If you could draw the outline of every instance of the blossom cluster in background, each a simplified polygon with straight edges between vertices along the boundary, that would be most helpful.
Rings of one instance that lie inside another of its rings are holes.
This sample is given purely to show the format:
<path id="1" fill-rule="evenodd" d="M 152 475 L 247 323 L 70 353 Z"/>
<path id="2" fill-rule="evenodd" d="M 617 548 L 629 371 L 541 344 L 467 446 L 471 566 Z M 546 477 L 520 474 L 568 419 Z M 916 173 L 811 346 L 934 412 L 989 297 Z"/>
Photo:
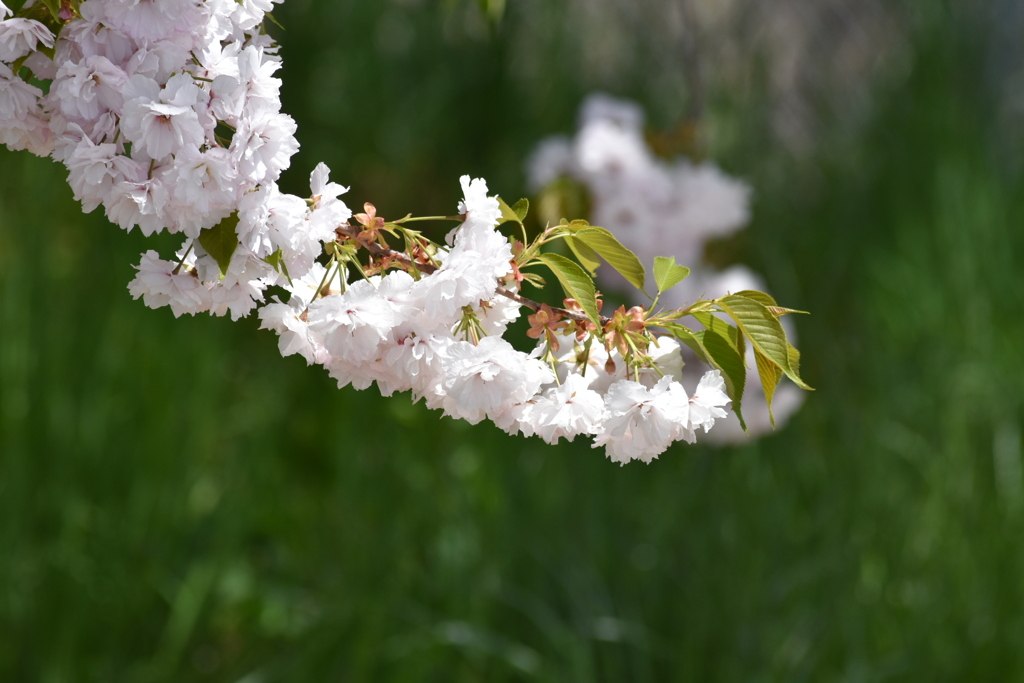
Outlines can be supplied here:
<path id="1" fill-rule="evenodd" d="M 695 163 L 685 158 L 667 162 L 654 154 L 644 137 L 644 112 L 637 104 L 598 93 L 587 98 L 580 109 L 579 128 L 574 137 L 555 136 L 542 141 L 526 161 L 528 184 L 537 193 L 561 178 L 569 178 L 585 188 L 591 201 L 591 222 L 609 229 L 645 263 L 650 264 L 657 255 L 671 254 L 692 269 L 689 277 L 661 296 L 660 302 L 669 307 L 681 307 L 703 298 L 711 298 L 745 290 L 765 290 L 764 280 L 748 268 L 737 264 L 721 272 L 702 262 L 707 241 L 734 233 L 750 222 L 750 186 L 728 175 L 711 162 Z M 744 414 L 750 435 L 767 433 L 772 428 L 762 389 L 757 382 L 747 382 L 744 394 Z M 803 403 L 802 391 L 789 383 L 778 386 L 773 402 L 776 425 L 784 423 Z M 710 437 L 720 441 L 739 441 L 747 437 L 733 413 Z M 614 271 L 603 267 L 597 274 L 604 287 L 639 294 Z M 696 362 L 688 362 L 683 372 L 684 381 L 697 381 Z M 795 340 L 795 329 L 783 318 L 788 338 Z M 755 367 L 754 349 L 748 349 L 747 367 Z"/>
<path id="2" fill-rule="evenodd" d="M 697 430 L 727 416 L 725 382 L 717 369 L 694 379 L 695 394 L 684 391 L 680 345 L 668 336 L 653 344 L 643 368 L 617 348 L 594 343 L 584 332 L 551 325 L 533 354 L 518 351 L 501 336 L 520 312 L 518 271 L 513 267 L 513 244 L 497 230 L 503 211 L 482 180 L 462 179 L 461 223 L 446 246 L 429 244 L 421 269 L 412 254 L 386 253 L 375 272 L 349 283 L 346 263 L 361 271 L 356 260 L 339 256 L 343 244 L 384 249 L 373 207 L 354 217 L 366 230 L 351 238 L 351 211 L 338 197 L 346 190 L 329 180 L 323 163 L 312 173 L 309 199 L 280 192 L 275 182 L 298 148 L 295 122 L 280 110 L 277 49 L 261 27 L 271 3 L 264 0 L 87 0 L 78 6 L 64 5 L 48 23 L 12 14 L 0 3 L 0 138 L 9 147 L 51 157 L 67 166 L 69 184 L 87 212 L 102 206 L 108 218 L 127 231 L 182 233 L 184 243 L 173 260 L 146 251 L 129 291 L 153 308 L 169 306 L 175 316 L 205 312 L 239 319 L 258 307 L 262 325 L 279 333 L 282 355 L 300 354 L 308 363 L 324 365 L 341 386 L 365 388 L 375 381 L 384 394 L 405 391 L 452 416 L 476 423 L 487 417 L 509 432 L 537 435 L 549 442 L 588 434 L 616 462 L 653 459 L 676 440 L 694 441 Z M 285 296 L 264 300 L 270 286 L 283 288 Z M 327 266 L 316 261 L 326 250 L 332 257 Z"/>

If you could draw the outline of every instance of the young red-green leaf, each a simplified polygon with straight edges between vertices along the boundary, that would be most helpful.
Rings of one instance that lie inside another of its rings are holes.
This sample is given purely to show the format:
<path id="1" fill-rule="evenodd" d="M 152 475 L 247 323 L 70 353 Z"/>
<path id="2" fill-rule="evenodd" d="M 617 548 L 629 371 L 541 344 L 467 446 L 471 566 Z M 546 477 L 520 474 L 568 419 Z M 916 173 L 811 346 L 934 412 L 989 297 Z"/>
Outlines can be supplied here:
<path id="1" fill-rule="evenodd" d="M 201 231 L 198 240 L 200 244 L 209 255 L 214 258 L 218 265 L 223 279 L 229 267 L 232 257 L 238 246 L 239 242 L 236 231 L 239 220 L 238 212 L 234 212 L 215 226 Z"/>
<path id="2" fill-rule="evenodd" d="M 569 258 L 553 253 L 545 253 L 537 256 L 557 277 L 566 295 L 579 303 L 590 320 L 600 328 L 600 313 L 597 306 L 596 293 L 593 281 L 581 267 Z"/>
<path id="3" fill-rule="evenodd" d="M 603 228 L 590 226 L 576 231 L 573 236 L 588 246 L 596 252 L 634 286 L 638 289 L 643 290 L 645 278 L 645 269 L 634 253 L 619 242 L 617 238 L 609 231 Z"/>
<path id="4" fill-rule="evenodd" d="M 777 365 L 795 383 L 806 390 L 812 390 L 801 378 L 790 362 L 789 344 L 780 322 L 762 303 L 748 297 L 737 295 L 731 295 L 715 300 L 722 310 L 735 320 L 740 330 L 753 343 L 755 350 L 760 352 Z"/>
<path id="5" fill-rule="evenodd" d="M 667 291 L 685 279 L 690 273 L 690 269 L 686 267 L 677 265 L 674 257 L 663 257 L 659 256 L 654 258 L 654 276 L 656 285 L 659 293 Z"/>
<path id="6" fill-rule="evenodd" d="M 578 240 L 572 236 L 568 235 L 564 237 L 564 241 L 583 266 L 592 276 L 596 276 L 596 270 L 601 265 L 600 257 L 597 253 L 583 242 Z"/>
<path id="7" fill-rule="evenodd" d="M 775 424 L 772 406 L 772 402 L 775 391 L 783 376 L 783 372 L 781 368 L 755 348 L 755 353 L 756 363 L 761 383 L 765 396 L 769 414 L 770 422 L 773 429 L 775 428 Z"/>

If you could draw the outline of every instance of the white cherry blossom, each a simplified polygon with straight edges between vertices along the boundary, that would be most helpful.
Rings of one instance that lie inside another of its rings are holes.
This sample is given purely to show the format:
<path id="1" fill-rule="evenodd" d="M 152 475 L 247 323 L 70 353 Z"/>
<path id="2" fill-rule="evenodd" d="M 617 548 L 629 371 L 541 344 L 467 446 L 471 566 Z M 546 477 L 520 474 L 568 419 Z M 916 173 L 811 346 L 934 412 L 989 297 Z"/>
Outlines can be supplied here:
<path id="1" fill-rule="evenodd" d="M 10 63 L 36 50 L 40 44 L 50 48 L 54 46 L 55 38 L 48 28 L 38 21 L 21 18 L 12 18 L 0 21 L 0 61 Z"/>
<path id="2" fill-rule="evenodd" d="M 604 423 L 604 431 L 595 439 L 594 447 L 605 445 L 608 456 L 612 461 L 622 464 L 635 459 L 648 462 L 666 450 L 671 443 L 690 431 L 688 398 L 682 386 L 665 376 L 653 388 L 648 389 L 639 383 L 628 380 L 620 380 L 610 387 L 606 397 Z"/>

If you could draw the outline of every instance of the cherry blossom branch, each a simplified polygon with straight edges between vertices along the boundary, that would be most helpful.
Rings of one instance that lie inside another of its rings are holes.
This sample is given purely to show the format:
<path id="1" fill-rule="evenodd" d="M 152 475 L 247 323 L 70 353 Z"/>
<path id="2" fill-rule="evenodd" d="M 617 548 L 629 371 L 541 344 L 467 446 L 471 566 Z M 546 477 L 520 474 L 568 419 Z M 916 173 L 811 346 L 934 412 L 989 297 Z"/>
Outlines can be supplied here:
<path id="1" fill-rule="evenodd" d="M 355 241 L 361 246 L 365 247 L 373 257 L 384 259 L 389 259 L 400 263 L 407 268 L 414 268 L 428 275 L 437 271 L 438 267 L 432 264 L 415 262 L 406 254 L 384 246 L 377 242 L 372 242 L 359 239 L 360 230 L 348 224 L 337 226 L 335 233 L 341 238 Z M 542 304 L 504 287 L 498 287 L 496 293 L 535 311 L 540 310 Z M 574 322 L 585 323 L 591 322 L 586 313 L 558 307 L 549 307 L 553 311 Z M 602 327 L 612 319 L 601 315 L 600 319 Z"/>

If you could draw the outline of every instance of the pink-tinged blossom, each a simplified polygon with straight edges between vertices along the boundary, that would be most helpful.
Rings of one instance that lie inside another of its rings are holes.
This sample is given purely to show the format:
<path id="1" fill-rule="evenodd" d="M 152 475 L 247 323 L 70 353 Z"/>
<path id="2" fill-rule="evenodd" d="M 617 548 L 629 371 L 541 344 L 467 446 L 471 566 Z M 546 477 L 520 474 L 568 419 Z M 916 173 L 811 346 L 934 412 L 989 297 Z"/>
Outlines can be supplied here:
<path id="1" fill-rule="evenodd" d="M 69 58 L 75 61 L 85 57 L 100 55 L 105 57 L 113 63 L 119 65 L 125 64 L 137 49 L 132 40 L 123 32 L 113 27 L 106 21 L 105 4 L 102 0 L 88 0 L 79 5 L 78 9 L 81 17 L 70 22 L 61 30 L 61 38 L 57 46 L 57 59 L 62 63 Z"/>
<path id="2" fill-rule="evenodd" d="M 351 284 L 344 294 L 316 300 L 309 307 L 309 321 L 314 330 L 323 336 L 327 350 L 334 356 L 355 364 L 371 360 L 375 357 L 379 348 L 397 322 L 394 309 L 379 293 L 373 284 L 364 279 Z"/>
<path id="3" fill-rule="evenodd" d="M 67 117 L 90 121 L 96 119 L 105 111 L 112 111 L 120 115 L 123 104 L 122 89 L 127 80 L 127 76 L 124 71 L 102 56 L 92 56 L 79 63 L 67 61 L 58 70 L 51 89 L 52 96 L 56 97 L 62 113 Z"/>
<path id="4" fill-rule="evenodd" d="M 467 258 L 459 260 L 445 262 L 442 268 L 431 275 L 416 282 L 413 291 L 413 295 L 424 315 L 430 319 L 456 322 L 461 315 L 463 307 L 477 305 L 480 301 L 493 299 L 497 286 L 497 281 L 486 272 L 481 273 L 472 260 Z"/>
<path id="5" fill-rule="evenodd" d="M 212 300 L 209 290 L 187 266 L 194 264 L 194 257 L 190 255 L 181 268 L 177 262 L 161 260 L 157 252 L 150 250 L 143 255 L 142 260 L 136 268 L 138 272 L 137 276 L 129 285 L 129 290 L 134 299 L 142 297 L 145 304 L 151 308 L 170 307 L 175 317 L 180 317 L 184 312 L 191 315 L 209 310 Z"/>
<path id="6" fill-rule="evenodd" d="M 528 400 L 523 402 L 504 406 L 499 411 L 492 411 L 489 417 L 498 428 L 512 436 L 520 435 L 527 437 L 535 435 L 535 425 L 533 417 L 534 401 Z"/>
<path id="7" fill-rule="evenodd" d="M 677 382 L 681 382 L 683 378 L 683 368 L 684 364 L 679 343 L 675 339 L 665 336 L 657 338 L 657 344 L 652 343 L 647 350 L 647 354 L 656 367 L 646 367 L 639 370 L 638 375 L 635 379 L 649 388 L 653 387 L 663 376 L 667 376 Z"/>
<path id="8" fill-rule="evenodd" d="M 322 337 L 311 330 L 308 323 L 304 318 L 304 307 L 276 301 L 268 304 L 260 309 L 258 315 L 261 321 L 260 329 L 271 329 L 279 335 L 279 352 L 285 357 L 295 354 L 302 356 L 308 365 L 327 363 L 330 357 L 323 345 Z"/>
<path id="9" fill-rule="evenodd" d="M 467 175 L 461 177 L 460 182 L 463 189 L 464 198 L 459 205 L 459 212 L 465 216 L 464 228 L 481 225 L 487 228 L 492 228 L 496 226 L 501 217 L 501 210 L 498 200 L 487 195 L 488 190 L 486 182 L 482 179 L 472 179 Z"/>
<path id="10" fill-rule="evenodd" d="M 29 84 L 15 75 L 6 65 L 0 64 L 0 123 L 5 126 L 11 123 L 25 118 L 38 110 L 38 101 L 43 93 L 38 87 Z"/>
<path id="11" fill-rule="evenodd" d="M 150 42 L 170 38 L 179 33 L 192 33 L 198 27 L 202 17 L 202 3 L 194 0 L 106 0 L 105 5 L 107 23 L 119 29 L 142 42 Z"/>
<path id="12" fill-rule="evenodd" d="M 308 206 L 304 200 L 294 195 L 281 193 L 275 184 L 269 182 L 256 191 L 245 194 L 238 204 L 239 216 L 238 235 L 242 244 L 260 258 L 264 258 L 279 250 L 292 277 L 300 277 L 308 271 L 316 257 L 322 253 L 321 242 L 309 235 L 307 218 Z"/>
<path id="13" fill-rule="evenodd" d="M 311 189 L 312 209 L 307 218 L 308 222 L 308 233 L 312 238 L 322 242 L 332 241 L 335 237 L 335 229 L 349 220 L 353 214 L 344 202 L 338 199 L 339 194 L 347 193 L 348 189 L 336 183 L 329 182 L 329 168 L 321 161 L 311 174 L 310 185 Z"/>
<path id="14" fill-rule="evenodd" d="M 124 66 L 126 73 L 130 76 L 144 76 L 160 83 L 167 81 L 175 72 L 179 72 L 190 55 L 186 47 L 177 42 L 164 40 L 145 44 L 135 51 Z"/>
<path id="15" fill-rule="evenodd" d="M 51 58 L 41 51 L 36 51 L 28 55 L 23 64 L 33 73 L 36 78 L 43 81 L 47 80 L 51 80 L 56 77 L 57 67 Z"/>
<path id="16" fill-rule="evenodd" d="M 232 257 L 228 267 L 218 285 L 211 289 L 212 300 L 210 310 L 211 314 L 221 316 L 228 314 L 236 321 L 248 315 L 260 303 L 264 301 L 263 293 L 270 282 L 277 279 L 271 266 L 243 248 L 237 248 Z M 216 271 L 205 273 L 201 271 L 202 279 L 207 282 L 216 282 L 219 274 L 219 265 L 201 249 L 201 244 L 195 247 L 198 256 L 203 256 L 207 266 L 216 267 Z"/>
<path id="17" fill-rule="evenodd" d="M 240 172 L 252 183 L 260 184 L 270 181 L 276 181 L 281 171 L 290 165 L 290 158 L 298 151 L 299 145 L 294 136 L 296 129 L 295 121 L 286 114 L 267 112 L 262 112 L 240 121 L 232 140 L 231 151 L 236 157 Z"/>
<path id="18" fill-rule="evenodd" d="M 540 386 L 554 379 L 546 365 L 517 351 L 501 337 L 486 337 L 476 345 L 466 342 L 456 342 L 448 350 L 443 385 L 445 392 L 444 407 L 446 414 L 464 419 L 475 425 L 489 413 L 500 411 L 505 406 L 526 401 L 538 392 Z"/>
<path id="19" fill-rule="evenodd" d="M 81 140 L 65 163 L 69 173 L 68 181 L 74 193 L 74 198 L 82 203 L 84 212 L 89 213 L 100 205 L 112 189 L 116 175 L 114 160 L 117 154 L 117 147 L 112 144 L 95 144 L 87 137 L 83 136 Z"/>
<path id="20" fill-rule="evenodd" d="M 139 221 L 141 217 L 139 206 L 131 196 L 131 192 L 137 185 L 145 180 L 148 174 L 148 165 L 125 156 L 117 156 L 112 159 L 113 181 L 113 187 L 108 196 L 103 202 L 106 216 L 109 220 L 125 230 L 131 230 Z"/>
<path id="21" fill-rule="evenodd" d="M 321 335 L 310 328 L 306 309 L 316 295 L 318 287 L 337 292 L 340 285 L 336 273 L 330 282 L 325 281 L 326 269 L 322 264 L 315 264 L 306 275 L 284 285 L 291 293 L 288 303 L 283 303 L 278 299 L 259 310 L 261 329 L 272 329 L 280 335 L 279 349 L 282 356 L 297 354 L 302 356 L 308 364 L 326 364 L 331 358 L 324 345 L 324 341 Z"/>
<path id="22" fill-rule="evenodd" d="M 622 379 L 610 387 L 605 398 L 604 430 L 595 440 L 594 447 L 605 446 L 608 457 L 614 462 L 622 464 L 638 459 L 649 464 L 656 456 L 665 451 L 672 442 L 691 433 L 689 419 L 689 402 L 685 391 L 680 384 L 665 376 L 650 390 L 639 383 Z"/>
<path id="23" fill-rule="evenodd" d="M 602 396 L 588 387 L 588 383 L 583 377 L 574 374 L 568 376 L 565 382 L 560 385 L 547 390 L 543 395 L 534 400 L 530 416 L 534 432 L 549 444 L 555 444 L 561 437 L 572 441 L 575 436 L 582 434 L 595 434 L 599 432 L 604 414 L 604 400 Z"/>
<path id="24" fill-rule="evenodd" d="M 453 245 L 449 252 L 442 251 L 436 256 L 442 263 L 441 268 L 430 276 L 417 282 L 413 294 L 421 303 L 422 311 L 430 318 L 447 320 L 458 319 L 464 306 L 478 307 L 480 302 L 493 300 L 501 279 L 510 272 L 511 244 L 494 227 L 500 216 L 497 200 L 486 196 L 487 186 L 480 178 L 471 182 L 468 176 L 463 176 L 462 183 L 466 196 L 459 209 L 467 214 L 467 221 L 449 235 Z"/>
<path id="25" fill-rule="evenodd" d="M 372 363 L 368 362 L 352 362 L 344 358 L 331 357 L 327 365 L 329 376 L 337 381 L 339 390 L 350 385 L 357 390 L 364 390 L 370 387 L 376 379 L 375 374 L 371 369 Z"/>
<path id="26" fill-rule="evenodd" d="M 224 43 L 217 41 L 203 43 L 201 48 L 195 51 L 197 58 L 205 73 L 200 74 L 205 77 L 215 79 L 222 76 L 231 77 L 237 84 L 239 76 L 238 58 L 243 48 L 243 41 L 235 41 Z"/>
<path id="27" fill-rule="evenodd" d="M 195 86 L 190 76 L 183 74 L 171 78 L 163 92 L 155 81 L 139 74 L 130 78 L 124 90 L 125 101 L 121 125 L 123 133 L 131 142 L 152 159 L 160 160 L 173 153 L 179 153 L 188 148 L 198 151 L 199 146 L 205 141 L 205 133 L 193 108 L 200 100 L 200 89 Z"/>
<path id="28" fill-rule="evenodd" d="M 203 152 L 193 155 L 181 155 L 174 160 L 174 172 L 177 178 L 172 187 L 173 202 L 177 209 L 172 216 L 176 230 L 196 239 L 201 230 L 215 225 L 234 211 L 239 193 L 239 181 L 228 151 L 221 148 L 211 148 Z"/>
<path id="29" fill-rule="evenodd" d="M 238 61 L 238 78 L 241 89 L 244 95 L 244 103 L 246 114 L 250 116 L 260 111 L 269 110 L 276 111 L 280 109 L 280 94 L 281 80 L 272 76 L 281 66 L 279 62 L 266 59 L 262 50 L 250 45 L 239 54 Z"/>
<path id="30" fill-rule="evenodd" d="M 425 397 L 428 407 L 433 408 L 440 407 L 440 399 L 443 395 L 441 384 L 444 370 L 444 363 L 448 349 L 454 342 L 453 338 L 424 333 L 418 333 L 410 329 L 393 331 L 394 342 L 385 346 L 380 356 L 381 362 L 395 380 L 395 387 L 377 382 L 385 396 L 392 391 L 412 390 L 414 401 Z"/>
<path id="31" fill-rule="evenodd" d="M 12 14 L 11 10 L 4 4 L 0 1 L 0 20 L 5 19 Z"/>
<path id="32" fill-rule="evenodd" d="M 265 14 L 271 11 L 274 3 L 270 0 L 240 0 L 234 3 L 232 19 L 233 23 L 243 30 L 249 31 L 259 25 L 264 19 Z"/>
<path id="33" fill-rule="evenodd" d="M 115 180 L 113 188 L 104 203 L 108 218 L 126 230 L 138 225 L 143 234 L 147 236 L 164 230 L 167 226 L 165 211 L 169 206 L 172 167 L 168 165 L 154 166 L 151 173 L 148 165 L 123 156 L 119 156 L 114 159 Z"/>
<path id="34" fill-rule="evenodd" d="M 521 304 L 505 296 L 499 295 L 490 300 L 482 302 L 474 311 L 478 318 L 485 333 L 490 336 L 502 336 L 510 323 L 518 319 L 521 314 Z M 517 289 L 506 282 L 505 287 L 513 291 Z"/>
<path id="35" fill-rule="evenodd" d="M 49 48 L 53 48 L 55 38 L 48 28 L 38 21 L 21 18 L 13 18 L 0 21 L 0 61 L 10 63 L 36 50 L 39 44 Z"/>
<path id="36" fill-rule="evenodd" d="M 245 101 L 245 90 L 240 84 L 237 76 L 222 74 L 216 76 L 210 86 L 210 109 L 217 119 L 233 126 L 237 125 L 239 118 L 242 114 Z"/>
<path id="37" fill-rule="evenodd" d="M 689 417 L 690 427 L 693 431 L 702 426 L 706 434 L 714 424 L 715 420 L 727 417 L 727 411 L 723 408 L 730 400 L 725 390 L 725 384 L 720 371 L 716 369 L 705 373 L 689 401 Z M 688 441 L 692 443 L 694 439 L 690 437 Z"/>

